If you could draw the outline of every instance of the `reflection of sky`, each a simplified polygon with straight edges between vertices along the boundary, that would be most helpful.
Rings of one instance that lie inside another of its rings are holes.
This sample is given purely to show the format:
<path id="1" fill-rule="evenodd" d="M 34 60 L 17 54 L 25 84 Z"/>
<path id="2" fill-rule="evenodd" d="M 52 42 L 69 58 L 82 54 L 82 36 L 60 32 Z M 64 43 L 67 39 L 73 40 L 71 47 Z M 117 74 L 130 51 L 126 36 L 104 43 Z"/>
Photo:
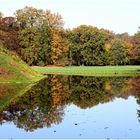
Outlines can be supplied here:
<path id="1" fill-rule="evenodd" d="M 140 0 L 19 0 L 0 0 L 0 9 L 4 14 L 8 16 L 13 14 L 17 9 L 20 9 L 26 6 L 31 6 L 43 9 L 49 9 L 54 12 L 59 12 L 62 16 L 65 22 L 65 27 L 70 28 L 75 27 L 79 25 L 84 24 L 96 26 L 100 28 L 104 28 L 112 30 L 117 33 L 126 32 L 132 34 L 136 33 L 138 28 L 140 25 L 140 17 L 139 19 L 140 10 L 139 5 L 140 7 Z"/>
<path id="2" fill-rule="evenodd" d="M 19 129 L 11 123 L 9 124 L 7 123 L 1 126 L 0 127 L 0 138 L 53 138 L 70 138 L 68 139 L 77 138 L 132 138 L 140 138 L 140 123 L 138 122 L 137 113 L 138 106 L 134 97 L 129 97 L 128 100 L 121 99 L 117 99 L 114 101 L 109 103 L 103 104 L 99 104 L 99 105 L 89 109 L 84 110 L 79 108 L 74 105 L 67 106 L 65 110 L 65 116 L 61 124 L 57 125 L 52 125 L 52 127 L 50 128 L 45 128 L 36 130 L 33 132 L 26 132 L 22 129 Z"/>

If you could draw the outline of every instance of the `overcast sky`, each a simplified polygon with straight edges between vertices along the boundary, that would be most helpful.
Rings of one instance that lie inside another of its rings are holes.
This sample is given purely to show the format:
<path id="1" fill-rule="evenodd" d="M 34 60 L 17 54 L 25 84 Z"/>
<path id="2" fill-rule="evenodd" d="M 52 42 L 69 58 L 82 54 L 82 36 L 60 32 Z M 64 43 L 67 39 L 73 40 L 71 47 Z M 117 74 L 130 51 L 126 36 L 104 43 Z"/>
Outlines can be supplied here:
<path id="1" fill-rule="evenodd" d="M 128 32 L 129 34 L 133 34 L 137 32 L 138 28 L 140 25 L 140 0 L 0 0 L 0 11 L 6 16 L 12 16 L 14 12 L 18 9 L 24 8 L 26 6 L 32 6 L 38 8 L 45 9 L 49 9 L 53 12 L 57 12 L 61 14 L 65 22 L 65 27 L 67 28 L 71 28 L 76 27 L 82 24 L 93 25 L 91 26 L 96 26 L 99 28 L 103 28 L 111 30 L 115 32 L 115 33 L 119 33 Z"/>

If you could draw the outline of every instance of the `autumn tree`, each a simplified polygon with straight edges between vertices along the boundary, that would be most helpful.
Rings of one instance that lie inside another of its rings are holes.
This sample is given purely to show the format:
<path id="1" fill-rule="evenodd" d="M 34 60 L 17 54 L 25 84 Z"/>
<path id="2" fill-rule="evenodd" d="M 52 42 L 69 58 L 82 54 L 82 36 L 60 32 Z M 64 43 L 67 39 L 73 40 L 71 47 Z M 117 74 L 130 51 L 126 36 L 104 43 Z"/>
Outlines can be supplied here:
<path id="1" fill-rule="evenodd" d="M 62 30 L 54 29 L 52 30 L 53 38 L 52 42 L 51 55 L 51 60 L 53 65 L 59 65 L 63 66 L 67 64 L 68 62 L 68 58 L 67 54 L 68 52 L 68 44 L 66 39 L 65 32 L 62 28 Z"/>
<path id="2" fill-rule="evenodd" d="M 63 21 L 61 15 L 53 13 L 52 13 L 48 10 L 45 11 L 31 7 L 26 7 L 23 9 L 17 10 L 15 14 L 18 21 L 21 27 L 20 35 L 19 36 L 20 42 L 20 46 L 22 50 L 23 58 L 29 65 L 42 65 L 55 64 L 55 65 L 59 63 L 60 65 L 60 59 L 62 64 L 63 59 L 62 59 L 66 51 L 66 45 L 65 41 L 63 37 Z"/>
<path id="3" fill-rule="evenodd" d="M 134 48 L 133 51 L 133 59 L 132 64 L 136 64 L 134 65 L 139 64 L 140 64 L 140 31 L 138 31 L 132 38 L 132 43 Z M 139 28 L 140 30 L 140 27 Z"/>
<path id="4" fill-rule="evenodd" d="M 57 13 L 52 14 L 50 10 L 46 10 L 45 13 L 46 19 L 48 24 L 51 28 L 52 35 L 52 39 L 51 54 L 51 61 L 53 65 L 65 65 L 67 62 L 67 58 L 68 46 L 65 32 L 63 28 L 64 22 L 62 19 L 61 15 Z"/>
<path id="5" fill-rule="evenodd" d="M 3 44 L 4 47 L 12 51 L 14 51 L 18 53 L 20 56 L 21 49 L 20 51 L 19 44 L 19 39 L 18 37 L 20 28 L 18 23 L 16 21 L 14 17 L 4 17 L 0 19 L 0 39 Z"/>

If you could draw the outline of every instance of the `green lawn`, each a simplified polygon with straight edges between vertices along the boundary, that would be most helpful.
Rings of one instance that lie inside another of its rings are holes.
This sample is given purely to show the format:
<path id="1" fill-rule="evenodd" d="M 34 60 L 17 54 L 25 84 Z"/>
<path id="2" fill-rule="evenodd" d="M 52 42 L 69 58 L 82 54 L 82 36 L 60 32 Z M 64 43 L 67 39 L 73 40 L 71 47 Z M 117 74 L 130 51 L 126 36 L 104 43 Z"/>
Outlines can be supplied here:
<path id="1" fill-rule="evenodd" d="M 73 66 L 69 67 L 33 67 L 34 70 L 42 74 L 49 74 L 66 75 L 77 75 L 94 76 L 140 76 L 140 66 Z"/>

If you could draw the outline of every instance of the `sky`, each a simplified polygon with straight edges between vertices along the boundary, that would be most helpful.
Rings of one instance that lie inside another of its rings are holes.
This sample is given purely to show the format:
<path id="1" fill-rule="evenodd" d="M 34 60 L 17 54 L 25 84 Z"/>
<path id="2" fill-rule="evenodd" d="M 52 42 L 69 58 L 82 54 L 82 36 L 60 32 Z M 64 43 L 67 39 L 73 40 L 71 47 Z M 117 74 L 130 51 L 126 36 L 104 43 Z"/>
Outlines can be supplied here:
<path id="1" fill-rule="evenodd" d="M 58 13 L 62 16 L 65 23 L 64 27 L 67 28 L 71 28 L 71 29 L 83 24 L 95 26 L 99 28 L 102 28 L 110 30 L 114 32 L 115 33 L 122 33 L 127 32 L 131 35 L 135 34 L 138 30 L 138 28 L 140 25 L 140 0 L 0 0 L 0 10 L 4 15 L 5 16 L 13 16 L 13 14 L 16 10 L 24 8 L 26 6 L 30 6 L 41 9 L 48 9 L 52 11 L 54 13 Z"/>

